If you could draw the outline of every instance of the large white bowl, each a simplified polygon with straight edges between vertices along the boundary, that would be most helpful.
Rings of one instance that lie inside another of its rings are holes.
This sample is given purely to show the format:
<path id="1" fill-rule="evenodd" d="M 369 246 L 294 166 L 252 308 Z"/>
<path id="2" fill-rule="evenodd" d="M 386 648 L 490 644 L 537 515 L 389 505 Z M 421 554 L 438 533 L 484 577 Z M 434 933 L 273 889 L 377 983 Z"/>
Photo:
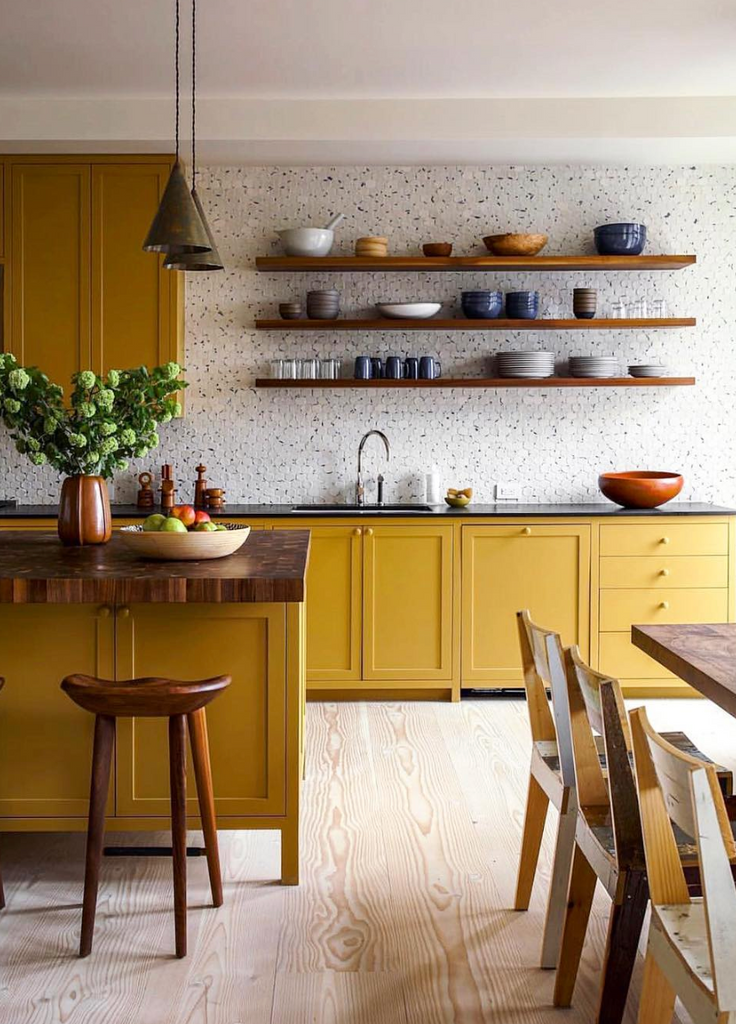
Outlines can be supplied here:
<path id="1" fill-rule="evenodd" d="M 142 526 L 130 526 L 121 528 L 119 532 L 126 547 L 143 558 L 158 560 L 204 560 L 224 557 L 237 551 L 244 543 L 250 532 L 251 527 L 234 524 L 226 524 L 226 531 L 195 531 L 183 533 L 176 532 L 144 531 Z"/>
<path id="2" fill-rule="evenodd" d="M 441 303 L 433 302 L 412 302 L 410 303 L 385 303 L 377 304 L 376 308 L 383 317 L 399 319 L 425 319 L 433 316 L 441 309 Z"/>
<path id="3" fill-rule="evenodd" d="M 280 230 L 276 232 L 280 239 L 287 255 L 311 257 L 316 256 L 326 256 L 330 252 L 334 239 L 334 231 L 323 228 L 304 227 Z"/>

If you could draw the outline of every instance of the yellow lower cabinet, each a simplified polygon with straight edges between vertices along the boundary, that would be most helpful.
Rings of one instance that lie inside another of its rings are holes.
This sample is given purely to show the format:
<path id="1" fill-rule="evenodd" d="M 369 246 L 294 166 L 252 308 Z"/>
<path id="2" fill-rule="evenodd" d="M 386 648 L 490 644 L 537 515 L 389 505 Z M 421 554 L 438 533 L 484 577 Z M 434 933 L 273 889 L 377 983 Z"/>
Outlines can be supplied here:
<path id="1" fill-rule="evenodd" d="M 362 527 L 350 525 L 328 526 L 302 522 L 290 526 L 276 525 L 277 529 L 310 529 L 311 539 L 307 583 L 307 681 L 327 688 L 343 683 L 360 681 L 361 676 L 362 558 Z"/>
<path id="2" fill-rule="evenodd" d="M 522 525 L 462 527 L 462 686 L 493 687 L 518 687 L 523 685 L 519 651 L 516 612 L 528 607 L 535 622 L 560 633 L 564 644 L 578 644 L 585 659 L 589 653 L 590 576 L 590 525 Z"/>
<path id="3" fill-rule="evenodd" d="M 0 697 L 0 818 L 83 817 L 87 815 L 94 722 L 93 716 L 77 707 L 59 688 L 64 675 L 79 673 L 114 678 L 114 618 L 109 608 L 92 605 L 0 605 L 0 674 L 6 678 Z M 111 799 L 107 810 L 111 815 L 115 810 Z"/>
<path id="4" fill-rule="evenodd" d="M 285 811 L 285 751 L 286 621 L 284 604 L 237 604 L 145 605 L 118 608 L 116 618 L 117 679 L 151 675 L 195 680 L 225 673 L 232 676 L 232 685 L 206 709 L 217 815 L 279 815 Z M 165 719 L 118 720 L 116 788 L 118 816 L 166 816 L 169 812 L 167 725 Z M 192 816 L 197 814 L 195 790 L 190 764 L 188 808 Z"/>
<path id="5" fill-rule="evenodd" d="M 728 589 L 618 589 L 602 590 L 600 594 L 600 630 L 604 632 L 629 631 L 632 624 L 714 623 L 728 622 Z"/>
<path id="6" fill-rule="evenodd" d="M 364 682 L 398 681 L 428 685 L 452 681 L 453 628 L 453 525 L 423 523 L 418 525 L 370 526 L 363 528 L 363 678 Z"/>
<path id="7" fill-rule="evenodd" d="M 599 637 L 599 668 L 601 672 L 621 680 L 632 679 L 672 679 L 677 678 L 663 666 L 631 643 L 630 631 L 601 633 Z"/>

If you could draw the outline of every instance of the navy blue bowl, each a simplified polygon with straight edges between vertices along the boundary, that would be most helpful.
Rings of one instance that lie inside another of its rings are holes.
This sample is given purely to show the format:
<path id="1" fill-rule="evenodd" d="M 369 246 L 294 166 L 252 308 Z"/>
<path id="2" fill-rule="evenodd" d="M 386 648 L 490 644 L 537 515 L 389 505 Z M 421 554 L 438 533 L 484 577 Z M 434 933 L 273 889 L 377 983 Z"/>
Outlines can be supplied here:
<path id="1" fill-rule="evenodd" d="M 594 239 L 597 252 L 601 255 L 639 255 L 643 252 L 646 242 L 646 225 L 634 223 L 621 223 L 599 226 L 594 229 Z"/>
<path id="2" fill-rule="evenodd" d="M 475 291 L 471 292 L 461 292 L 462 311 L 468 319 L 489 319 L 496 318 L 500 315 L 503 305 L 503 297 L 501 292 L 485 291 Z"/>
<path id="3" fill-rule="evenodd" d="M 538 305 L 539 297 L 537 292 L 521 291 L 523 292 L 511 292 L 506 294 L 506 317 L 509 319 L 536 319 L 538 312 Z"/>

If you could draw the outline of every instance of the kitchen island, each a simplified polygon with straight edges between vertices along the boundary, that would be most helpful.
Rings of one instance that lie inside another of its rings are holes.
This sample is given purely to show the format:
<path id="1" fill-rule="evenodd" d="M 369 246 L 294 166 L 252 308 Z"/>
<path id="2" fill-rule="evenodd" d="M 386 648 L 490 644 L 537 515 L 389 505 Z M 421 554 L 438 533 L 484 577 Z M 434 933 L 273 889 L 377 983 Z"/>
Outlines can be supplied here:
<path id="1" fill-rule="evenodd" d="M 115 535 L 108 545 L 65 549 L 53 532 L 14 529 L 0 534 L 0 673 L 6 681 L 0 702 L 0 831 L 69 831 L 85 830 L 94 719 L 70 702 L 58 686 L 65 675 L 76 672 L 116 679 L 155 675 L 186 679 L 231 674 L 232 686 L 207 710 L 218 828 L 278 829 L 281 833 L 281 882 L 296 885 L 299 872 L 299 790 L 302 766 L 305 681 L 305 586 L 310 544 L 309 531 L 254 531 L 240 551 L 228 558 L 197 562 L 155 562 L 140 560 Z M 106 827 L 112 831 L 160 830 L 169 827 L 166 723 L 159 719 L 119 720 Z M 196 797 L 189 796 L 189 828 L 199 828 Z"/>

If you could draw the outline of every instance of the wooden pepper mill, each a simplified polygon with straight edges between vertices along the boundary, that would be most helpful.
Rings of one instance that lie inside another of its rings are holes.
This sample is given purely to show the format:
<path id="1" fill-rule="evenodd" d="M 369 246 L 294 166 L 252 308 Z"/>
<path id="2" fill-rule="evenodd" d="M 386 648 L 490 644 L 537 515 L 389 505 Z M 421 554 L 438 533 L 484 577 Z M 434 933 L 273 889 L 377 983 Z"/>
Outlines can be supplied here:
<path id="1" fill-rule="evenodd" d="M 194 505 L 195 508 L 206 508 L 206 498 L 207 482 L 204 477 L 207 467 L 201 464 L 196 467 L 198 476 L 195 482 Z"/>
<path id="2" fill-rule="evenodd" d="M 173 467 L 169 464 L 163 464 L 161 474 L 161 507 L 163 511 L 169 511 L 175 506 L 175 497 L 176 489 L 173 477 Z"/>
<path id="3" fill-rule="evenodd" d="M 218 510 L 222 509 L 225 503 L 224 500 L 225 491 L 220 488 L 210 488 L 204 491 L 207 509 Z"/>
<path id="4" fill-rule="evenodd" d="M 155 494 L 151 485 L 153 477 L 151 473 L 143 472 L 138 476 L 138 480 L 141 485 L 137 497 L 137 507 L 141 508 L 150 509 L 154 507 L 155 501 Z"/>

